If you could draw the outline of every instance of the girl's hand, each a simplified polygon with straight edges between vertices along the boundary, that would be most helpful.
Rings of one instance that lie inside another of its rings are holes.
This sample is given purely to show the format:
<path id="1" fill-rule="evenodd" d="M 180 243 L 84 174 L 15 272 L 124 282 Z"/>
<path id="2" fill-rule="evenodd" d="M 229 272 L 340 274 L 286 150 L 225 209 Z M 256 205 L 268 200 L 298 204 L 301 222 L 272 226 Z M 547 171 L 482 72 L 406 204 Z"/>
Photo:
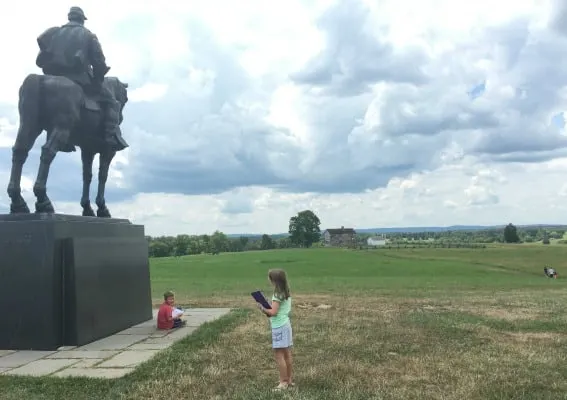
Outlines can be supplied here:
<path id="1" fill-rule="evenodd" d="M 267 317 L 269 317 L 269 315 L 266 311 L 261 304 L 257 304 L 257 306 L 263 314 Z"/>

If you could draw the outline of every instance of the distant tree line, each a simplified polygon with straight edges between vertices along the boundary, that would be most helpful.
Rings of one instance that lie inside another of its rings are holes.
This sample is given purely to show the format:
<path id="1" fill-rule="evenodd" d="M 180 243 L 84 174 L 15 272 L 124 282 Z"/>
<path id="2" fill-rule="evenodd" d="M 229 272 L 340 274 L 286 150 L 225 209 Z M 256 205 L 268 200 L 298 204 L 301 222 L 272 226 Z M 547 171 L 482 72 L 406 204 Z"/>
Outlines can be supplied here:
<path id="1" fill-rule="evenodd" d="M 310 210 L 305 210 L 290 218 L 288 230 L 288 234 L 229 237 L 222 232 L 216 231 L 210 235 L 189 235 L 185 234 L 174 236 L 147 237 L 150 257 L 159 257 L 180 256 L 202 254 L 218 254 L 224 252 L 237 252 L 321 246 L 320 219 Z M 548 245 L 553 238 L 558 244 L 567 244 L 567 240 L 563 239 L 566 231 L 564 226 L 518 228 L 510 223 L 503 228 L 480 230 L 457 230 L 453 231 L 405 233 L 401 232 L 389 233 L 383 235 L 388 241 L 387 248 L 427 247 L 442 248 L 483 248 L 485 244 L 496 243 L 523 243 L 541 242 Z M 356 243 L 351 247 L 360 249 L 366 247 L 368 238 L 377 235 L 374 233 L 356 234 Z"/>
<path id="2" fill-rule="evenodd" d="M 480 230 L 461 230 L 434 232 L 425 232 L 405 233 L 399 232 L 383 234 L 390 244 L 402 244 L 410 242 L 429 242 L 433 241 L 438 244 L 466 244 L 475 243 L 480 244 L 503 243 L 529 243 L 542 242 L 547 245 L 551 239 L 559 239 L 558 244 L 563 242 L 567 244 L 567 240 L 562 240 L 566 231 L 564 226 L 533 227 L 519 228 L 510 223 L 503 228 Z M 369 233 L 357 234 L 358 244 L 366 243 L 368 237 L 376 236 L 376 234 Z"/>
<path id="3" fill-rule="evenodd" d="M 310 247 L 319 243 L 320 239 L 320 222 L 317 216 L 310 210 L 305 210 L 290 218 L 288 234 L 270 236 L 266 234 L 255 236 L 230 237 L 218 230 L 210 235 L 189 235 L 185 234 L 174 236 L 147 237 L 150 257 L 165 257 L 204 254 L 218 254 L 224 252 L 231 252 L 254 251 L 291 248 L 296 247 Z"/>
<path id="4" fill-rule="evenodd" d="M 150 257 L 161 257 L 180 256 L 202 254 L 218 254 L 224 252 L 236 252 L 262 250 L 280 249 L 294 247 L 288 237 L 273 238 L 271 235 L 230 237 L 220 231 L 216 231 L 212 234 L 194 235 L 161 236 L 157 237 L 146 236 L 149 243 L 149 253 Z"/>

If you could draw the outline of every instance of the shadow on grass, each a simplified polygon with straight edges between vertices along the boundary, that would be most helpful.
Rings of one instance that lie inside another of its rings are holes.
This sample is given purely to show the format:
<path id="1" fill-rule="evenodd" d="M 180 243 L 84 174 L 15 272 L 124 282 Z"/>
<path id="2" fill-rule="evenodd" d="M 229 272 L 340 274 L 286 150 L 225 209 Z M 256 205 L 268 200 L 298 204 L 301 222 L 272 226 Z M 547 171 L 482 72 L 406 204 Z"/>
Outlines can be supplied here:
<path id="1" fill-rule="evenodd" d="M 198 366 L 198 351 L 214 343 L 221 335 L 234 329 L 248 318 L 251 310 L 238 309 L 214 321 L 205 323 L 187 337 L 176 343 L 168 349 L 161 351 L 152 359 L 142 364 L 132 373 L 122 378 L 113 380 L 84 378 L 22 377 L 0 376 L 0 399 L 5 400 L 39 399 L 44 400 L 52 399 L 56 400 L 69 399 L 115 399 L 127 397 L 131 387 L 136 384 L 148 380 L 157 381 L 173 376 L 178 376 L 184 370 Z"/>

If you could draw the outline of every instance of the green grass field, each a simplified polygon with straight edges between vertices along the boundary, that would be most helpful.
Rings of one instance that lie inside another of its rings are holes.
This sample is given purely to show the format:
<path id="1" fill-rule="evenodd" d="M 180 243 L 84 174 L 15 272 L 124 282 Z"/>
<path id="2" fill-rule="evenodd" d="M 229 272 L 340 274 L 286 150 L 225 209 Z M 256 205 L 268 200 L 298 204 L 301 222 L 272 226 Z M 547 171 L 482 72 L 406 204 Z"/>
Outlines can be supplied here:
<path id="1" fill-rule="evenodd" d="M 0 399 L 254 399 L 562 399 L 567 398 L 567 313 L 565 309 L 567 278 L 563 260 L 567 259 L 567 246 L 502 246 L 483 249 L 402 249 L 358 251 L 334 249 L 283 250 L 161 259 L 152 259 L 151 266 L 153 298 L 157 305 L 164 290 L 175 290 L 178 303 L 187 306 L 228 306 L 236 309 L 231 315 L 202 327 L 193 334 L 148 362 L 131 375 L 116 381 L 72 379 L 0 377 Z M 277 382 L 277 374 L 271 352 L 269 328 L 265 317 L 256 311 L 249 294 L 254 289 L 270 290 L 267 275 L 268 268 L 282 267 L 288 272 L 294 299 L 293 313 L 295 376 L 297 387 L 279 395 L 270 392 Z M 559 280 L 550 280 L 542 276 L 545 263 L 558 268 Z"/>

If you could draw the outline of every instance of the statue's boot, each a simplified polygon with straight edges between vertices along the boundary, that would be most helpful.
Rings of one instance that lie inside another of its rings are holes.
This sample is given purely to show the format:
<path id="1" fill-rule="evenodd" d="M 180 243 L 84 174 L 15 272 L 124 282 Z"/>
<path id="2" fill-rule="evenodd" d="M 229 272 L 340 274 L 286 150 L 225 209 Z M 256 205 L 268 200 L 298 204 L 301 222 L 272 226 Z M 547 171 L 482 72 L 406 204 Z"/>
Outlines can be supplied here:
<path id="1" fill-rule="evenodd" d="M 113 99 L 104 102 L 103 110 L 104 114 L 103 116 L 104 138 L 105 142 L 112 150 L 118 152 L 129 146 L 122 136 L 121 129 L 119 123 L 120 104 Z"/>

